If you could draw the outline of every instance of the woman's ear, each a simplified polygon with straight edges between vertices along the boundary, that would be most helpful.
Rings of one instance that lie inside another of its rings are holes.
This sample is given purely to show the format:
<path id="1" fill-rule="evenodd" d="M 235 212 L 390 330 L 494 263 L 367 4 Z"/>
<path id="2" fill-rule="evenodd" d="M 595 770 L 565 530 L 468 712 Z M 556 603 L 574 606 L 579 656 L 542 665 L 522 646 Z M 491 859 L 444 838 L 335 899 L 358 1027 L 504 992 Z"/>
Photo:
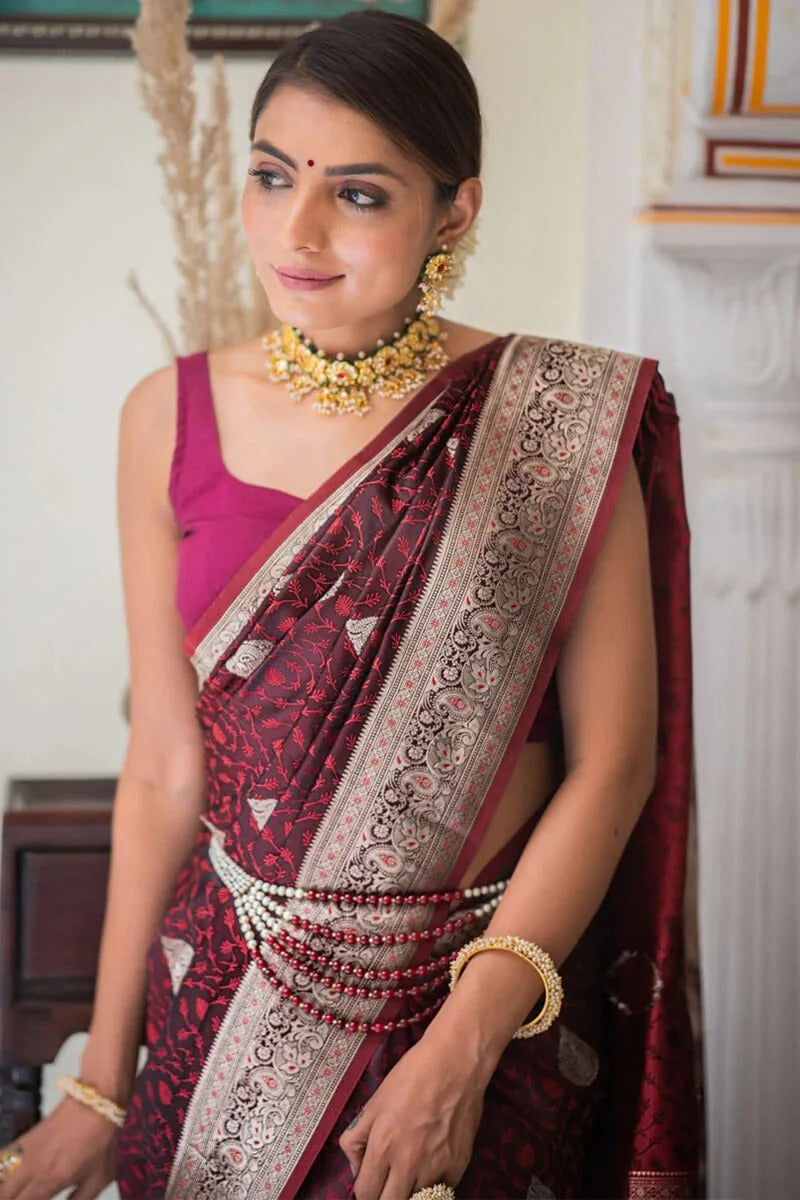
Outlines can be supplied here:
<path id="1" fill-rule="evenodd" d="M 480 211 L 483 193 L 481 180 L 477 177 L 470 177 L 460 184 L 455 197 L 447 207 L 444 217 L 437 227 L 435 251 L 443 244 L 447 244 L 449 251 L 454 250 L 455 246 L 473 225 Z"/>

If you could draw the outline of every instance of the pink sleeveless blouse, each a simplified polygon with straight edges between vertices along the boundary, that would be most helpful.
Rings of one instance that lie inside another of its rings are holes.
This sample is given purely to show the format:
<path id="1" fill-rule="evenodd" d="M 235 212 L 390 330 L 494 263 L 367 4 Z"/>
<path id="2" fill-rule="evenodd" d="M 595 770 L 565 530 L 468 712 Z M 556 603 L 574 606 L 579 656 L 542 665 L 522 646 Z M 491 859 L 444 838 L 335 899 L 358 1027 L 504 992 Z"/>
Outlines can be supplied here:
<path id="1" fill-rule="evenodd" d="M 180 532 L 177 569 L 176 605 L 188 632 L 237 570 L 281 522 L 302 502 L 302 498 L 277 489 L 246 483 L 230 473 L 223 462 L 211 386 L 207 352 L 203 351 L 186 356 L 177 356 L 177 410 L 176 437 L 169 482 L 169 497 Z M 531 742 L 553 741 L 561 736 L 560 714 L 555 683 L 552 678 L 527 739 Z"/>

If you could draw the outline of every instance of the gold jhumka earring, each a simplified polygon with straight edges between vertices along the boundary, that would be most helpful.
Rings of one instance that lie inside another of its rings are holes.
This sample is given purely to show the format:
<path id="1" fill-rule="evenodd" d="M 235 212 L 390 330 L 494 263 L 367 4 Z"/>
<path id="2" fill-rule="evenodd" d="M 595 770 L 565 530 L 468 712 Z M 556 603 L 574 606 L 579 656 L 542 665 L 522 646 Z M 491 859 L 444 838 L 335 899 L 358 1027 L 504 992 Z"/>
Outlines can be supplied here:
<path id="1" fill-rule="evenodd" d="M 422 297 L 416 311 L 432 317 L 438 312 L 445 297 L 450 289 L 450 281 L 455 271 L 456 259 L 455 255 L 449 251 L 446 242 L 439 250 L 428 255 L 425 260 L 419 281 Z"/>
<path id="2" fill-rule="evenodd" d="M 473 224 L 465 235 L 460 240 L 452 253 L 445 242 L 440 249 L 427 256 L 423 264 L 419 281 L 423 296 L 417 311 L 429 311 L 434 314 L 444 301 L 451 298 L 463 279 L 467 260 L 474 254 L 478 243 L 479 218 Z M 430 307 L 423 308 L 426 304 Z"/>
<path id="3" fill-rule="evenodd" d="M 286 325 L 262 338 L 262 346 L 267 353 L 266 370 L 270 381 L 285 383 L 297 401 L 310 392 L 317 392 L 312 408 L 323 413 L 350 412 L 363 416 L 371 409 L 370 394 L 375 391 L 398 400 L 421 387 L 429 374 L 446 366 L 448 358 L 441 343 L 446 338 L 435 317 L 444 299 L 451 294 L 463 271 L 463 254 L 450 252 L 445 245 L 426 256 L 417 281 L 423 295 L 412 318 L 407 318 L 403 329 L 396 331 L 390 341 L 378 340 L 375 350 L 370 353 L 361 352 L 355 359 L 348 359 L 341 353 L 331 357 L 314 347 L 297 327 Z M 464 240 L 471 247 L 468 234 Z"/>

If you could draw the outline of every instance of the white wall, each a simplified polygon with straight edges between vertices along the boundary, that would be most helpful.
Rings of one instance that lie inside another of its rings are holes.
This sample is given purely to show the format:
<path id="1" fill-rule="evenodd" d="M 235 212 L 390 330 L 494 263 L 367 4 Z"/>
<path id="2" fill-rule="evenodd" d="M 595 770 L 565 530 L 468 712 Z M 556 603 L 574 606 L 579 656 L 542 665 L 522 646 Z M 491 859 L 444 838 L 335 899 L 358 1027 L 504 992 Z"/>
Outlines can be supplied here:
<path id="1" fill-rule="evenodd" d="M 0 127 L 4 183 L 0 191 L 0 369 L 3 383 L 0 520 L 3 702 L 0 726 L 0 787 L 10 775 L 116 773 L 127 733 L 119 710 L 127 669 L 116 539 L 114 481 L 118 413 L 125 394 L 138 379 L 165 361 L 161 338 L 125 282 L 132 267 L 161 312 L 173 321 L 175 280 L 169 224 L 161 198 L 157 135 L 139 100 L 133 59 L 85 55 L 17 56 L 0 56 L 0 98 L 7 116 Z M 487 130 L 484 210 L 479 250 L 450 315 L 501 332 L 516 330 L 580 336 L 583 299 L 584 103 L 586 69 L 585 0 L 476 0 L 468 53 L 482 97 Z M 228 64 L 233 120 L 244 174 L 249 104 L 266 64 L 236 57 Z M 199 93 L 205 98 L 208 62 L 198 69 Z"/>
<path id="2" fill-rule="evenodd" d="M 161 311 L 172 320 L 174 280 L 170 234 L 155 158 L 159 148 L 154 131 L 139 102 L 132 59 L 84 56 L 6 57 L 0 58 L 0 88 L 5 112 L 13 112 L 0 131 L 4 181 L 0 194 L 3 282 L 0 318 L 3 438 L 0 450 L 3 626 L 3 718 L 0 724 L 0 782 L 10 774 L 116 773 L 123 753 L 125 730 L 119 707 L 127 671 L 116 540 L 114 483 L 118 413 L 125 394 L 138 379 L 165 361 L 162 340 L 125 281 L 132 267 Z M 259 76 L 259 64 L 234 62 L 230 71 L 234 110 L 244 145 L 248 99 Z"/>
<path id="3" fill-rule="evenodd" d="M 519 331 L 577 338 L 583 333 L 584 279 L 584 215 L 586 199 L 586 131 L 588 51 L 588 0 L 476 0 L 469 36 L 468 59 L 481 96 L 485 127 L 485 204 L 481 216 L 478 252 L 470 265 L 463 301 L 459 293 L 452 307 L 453 317 L 502 332 Z"/>
<path id="4" fill-rule="evenodd" d="M 632 216 L 640 201 L 640 159 L 643 67 L 641 61 L 645 4 L 640 0 L 603 0 L 602 5 L 591 5 L 587 15 L 591 51 L 587 56 L 586 82 L 587 106 L 585 167 L 587 179 L 584 237 L 584 336 L 586 341 L 643 353 L 649 352 L 639 345 L 640 325 L 635 307 L 638 250 L 637 231 Z"/>

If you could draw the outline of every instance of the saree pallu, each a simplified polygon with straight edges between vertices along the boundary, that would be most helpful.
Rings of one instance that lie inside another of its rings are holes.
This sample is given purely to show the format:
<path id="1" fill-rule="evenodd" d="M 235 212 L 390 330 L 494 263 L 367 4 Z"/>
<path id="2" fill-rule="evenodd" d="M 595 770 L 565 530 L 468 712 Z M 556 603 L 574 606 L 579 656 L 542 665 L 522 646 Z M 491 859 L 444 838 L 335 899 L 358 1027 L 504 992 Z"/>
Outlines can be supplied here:
<path id="1" fill-rule="evenodd" d="M 352 893 L 425 892 L 454 888 L 469 869 L 508 782 L 581 600 L 632 454 L 638 469 L 647 512 L 659 663 L 658 778 L 599 912 L 562 967 L 566 997 L 559 1021 L 545 1034 L 508 1045 L 489 1086 L 472 1159 L 456 1193 L 462 1198 L 576 1196 L 683 1197 L 696 1196 L 699 1113 L 684 978 L 682 902 L 692 771 L 688 545 L 676 410 L 653 361 L 585 345 L 518 335 L 502 337 L 454 361 L 423 388 L 371 442 L 295 510 L 241 569 L 186 639 L 201 685 L 197 711 L 204 738 L 209 828 L 201 830 L 148 956 L 147 1062 L 138 1077 L 119 1145 L 118 1184 L 124 1198 L 344 1198 L 353 1183 L 336 1139 L 423 1028 L 365 1034 L 321 1023 L 288 999 L 289 993 L 356 1023 L 413 1014 L 427 1003 L 335 995 L 268 949 L 264 958 L 287 987 L 275 988 L 245 946 L 230 896 L 208 859 L 211 838 L 248 874 L 277 885 Z M 440 923 L 443 909 L 400 906 L 347 910 L 289 898 L 291 912 L 361 936 L 417 930 Z M 394 970 L 422 960 L 425 949 L 412 943 L 351 948 L 350 960 Z M 481 881 L 510 873 L 538 818 L 531 819 L 481 872 Z"/>

